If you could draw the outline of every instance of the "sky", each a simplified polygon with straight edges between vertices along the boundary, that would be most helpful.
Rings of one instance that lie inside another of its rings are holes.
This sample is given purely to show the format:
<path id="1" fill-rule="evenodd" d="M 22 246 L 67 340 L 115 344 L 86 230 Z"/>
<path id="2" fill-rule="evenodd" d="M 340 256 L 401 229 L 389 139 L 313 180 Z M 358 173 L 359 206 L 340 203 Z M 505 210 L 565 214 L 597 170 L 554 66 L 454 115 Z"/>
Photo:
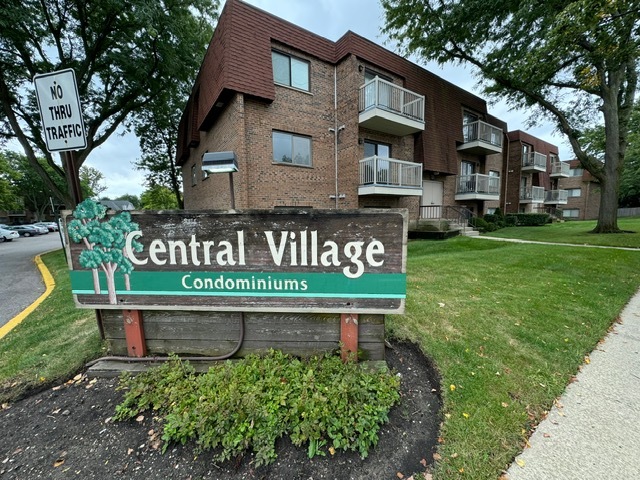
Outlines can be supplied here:
<path id="1" fill-rule="evenodd" d="M 246 2 L 335 42 L 347 31 L 350 30 L 392 51 L 398 53 L 394 44 L 388 42 L 381 32 L 384 21 L 383 9 L 377 0 L 245 0 Z M 100 147 L 93 151 L 87 160 L 86 165 L 96 168 L 104 174 L 107 190 L 100 195 L 115 198 L 124 194 L 140 195 L 145 189 L 143 172 L 135 170 L 133 163 L 141 155 L 136 137 L 132 134 L 116 132 Z M 509 130 L 524 130 L 535 136 L 558 146 L 561 160 L 570 160 L 573 156 L 564 136 L 554 131 L 551 124 L 544 124 L 530 129 L 526 125 L 530 113 L 520 110 L 511 110 L 505 102 L 492 102 L 488 100 L 489 110 L 492 115 L 507 122 Z M 459 66 L 447 65 L 442 68 L 435 63 L 424 63 L 411 59 L 415 63 L 450 82 L 483 98 L 471 69 Z"/>

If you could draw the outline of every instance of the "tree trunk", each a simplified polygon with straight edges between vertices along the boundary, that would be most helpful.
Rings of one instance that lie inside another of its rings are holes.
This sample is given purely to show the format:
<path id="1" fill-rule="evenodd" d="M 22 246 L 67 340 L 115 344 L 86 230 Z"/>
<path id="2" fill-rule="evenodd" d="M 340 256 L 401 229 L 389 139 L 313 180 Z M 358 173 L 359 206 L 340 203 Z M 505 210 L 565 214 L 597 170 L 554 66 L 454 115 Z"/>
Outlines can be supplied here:
<path id="1" fill-rule="evenodd" d="M 601 198 L 597 224 L 592 233 L 619 233 L 617 218 L 619 182 L 620 175 L 624 161 L 624 155 L 627 132 L 625 127 L 621 130 L 619 96 L 622 85 L 623 73 L 619 70 L 614 72 L 609 72 L 608 82 L 601 87 L 603 102 L 601 108 L 604 117 L 605 143 L 604 174 L 600 177 Z"/>
<path id="2" fill-rule="evenodd" d="M 592 233 L 619 233 L 620 231 L 617 222 L 618 198 L 618 191 L 617 186 L 618 180 L 617 175 L 613 179 L 608 173 L 606 177 L 600 184 L 601 195 L 600 199 L 599 212 L 597 224 Z"/>

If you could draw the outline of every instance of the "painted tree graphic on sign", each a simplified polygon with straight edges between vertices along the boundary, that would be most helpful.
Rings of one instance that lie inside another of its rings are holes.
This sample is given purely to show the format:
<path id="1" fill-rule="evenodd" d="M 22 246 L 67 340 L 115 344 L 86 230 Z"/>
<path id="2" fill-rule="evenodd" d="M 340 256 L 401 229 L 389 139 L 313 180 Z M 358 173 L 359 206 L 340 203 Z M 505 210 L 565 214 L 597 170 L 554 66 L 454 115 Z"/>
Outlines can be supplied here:
<path id="1" fill-rule="evenodd" d="M 130 212 L 122 212 L 105 220 L 107 208 L 89 198 L 79 204 L 73 212 L 74 219 L 68 225 L 69 238 L 76 243 L 83 243 L 86 248 L 80 253 L 78 259 L 81 266 L 91 269 L 93 273 L 94 292 L 100 295 L 99 270 L 103 271 L 106 278 L 109 303 L 113 305 L 117 304 L 115 281 L 115 275 L 118 270 L 124 274 L 126 290 L 130 290 L 130 274 L 134 269 L 133 265 L 124 252 L 127 234 L 139 228 L 138 223 L 132 222 Z M 133 251 L 141 252 L 143 247 L 140 242 L 133 240 L 132 245 Z"/>

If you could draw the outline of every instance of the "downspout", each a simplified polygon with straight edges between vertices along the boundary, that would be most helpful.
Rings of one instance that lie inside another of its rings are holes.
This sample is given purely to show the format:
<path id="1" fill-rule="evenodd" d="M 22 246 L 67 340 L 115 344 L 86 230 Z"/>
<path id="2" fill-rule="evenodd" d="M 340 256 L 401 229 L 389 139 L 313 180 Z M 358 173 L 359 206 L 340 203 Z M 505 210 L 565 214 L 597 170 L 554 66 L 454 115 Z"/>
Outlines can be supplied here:
<path id="1" fill-rule="evenodd" d="M 506 215 L 507 211 L 508 197 L 507 198 L 508 188 L 509 166 L 510 148 L 510 144 L 508 135 L 505 131 L 504 135 L 506 139 L 506 153 L 507 157 L 506 164 L 505 178 L 504 199 L 504 204 L 503 215 Z"/>
<path id="2" fill-rule="evenodd" d="M 339 201 L 338 169 L 338 133 L 337 102 L 337 65 L 334 65 L 334 131 L 334 151 L 335 173 L 335 209 L 338 209 Z"/>

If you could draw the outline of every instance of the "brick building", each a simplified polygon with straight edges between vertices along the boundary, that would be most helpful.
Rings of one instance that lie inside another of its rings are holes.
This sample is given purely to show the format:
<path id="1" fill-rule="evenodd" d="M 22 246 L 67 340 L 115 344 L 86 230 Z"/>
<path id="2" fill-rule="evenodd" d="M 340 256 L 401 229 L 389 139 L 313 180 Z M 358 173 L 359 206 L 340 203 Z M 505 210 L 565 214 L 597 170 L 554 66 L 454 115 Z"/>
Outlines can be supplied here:
<path id="1" fill-rule="evenodd" d="M 564 219 L 585 220 L 598 219 L 600 200 L 600 188 L 599 184 L 591 174 L 582 168 L 578 160 L 573 160 L 568 162 L 570 170 L 568 176 L 559 180 L 559 187 L 567 191 L 567 202 L 563 209 L 563 215 Z"/>
<path id="2" fill-rule="evenodd" d="M 570 172 L 569 163 L 559 161 L 558 147 L 535 137 L 523 131 L 517 130 L 508 133 L 508 143 L 505 154 L 505 166 L 502 184 L 502 208 L 505 213 L 523 213 L 546 212 L 562 216 L 561 210 L 567 203 L 567 192 L 560 187 L 560 180 L 569 176 Z"/>
<path id="3" fill-rule="evenodd" d="M 520 131 L 507 133 L 507 124 L 489 114 L 485 101 L 399 56 L 349 31 L 335 43 L 239 0 L 227 0 L 198 75 L 180 125 L 177 160 L 183 171 L 185 209 L 227 209 L 231 202 L 229 182 L 225 175 L 206 175 L 202 169 L 202 156 L 207 152 L 234 151 L 239 171 L 233 174 L 235 208 L 313 207 L 328 208 L 408 207 L 411 219 L 447 217 L 449 210 L 468 210 L 480 216 L 502 206 L 506 212 L 531 211 L 563 204 L 556 178 L 568 172 L 568 165 L 559 163 L 558 148 Z M 544 171 L 535 163 L 529 171 L 528 158 L 538 161 L 544 156 Z"/>

